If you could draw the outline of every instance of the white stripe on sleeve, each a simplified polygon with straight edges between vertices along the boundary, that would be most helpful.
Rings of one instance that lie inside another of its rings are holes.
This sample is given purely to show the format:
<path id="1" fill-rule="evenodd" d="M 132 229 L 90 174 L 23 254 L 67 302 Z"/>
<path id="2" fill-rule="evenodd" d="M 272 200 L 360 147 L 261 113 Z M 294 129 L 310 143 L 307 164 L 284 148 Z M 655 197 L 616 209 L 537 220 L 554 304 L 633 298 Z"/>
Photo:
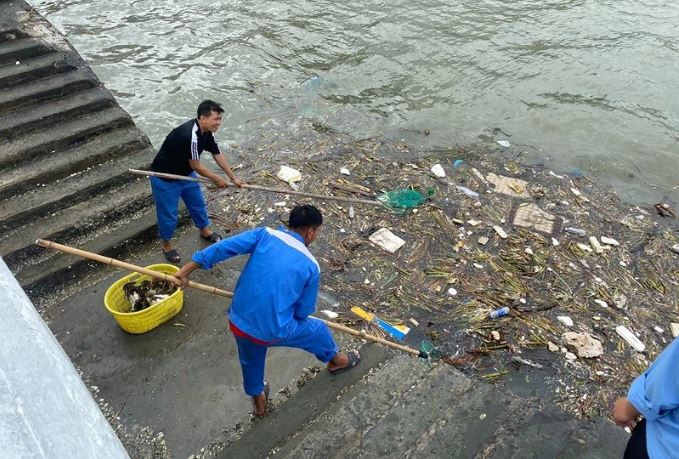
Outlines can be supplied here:
<path id="1" fill-rule="evenodd" d="M 191 158 L 194 160 L 199 160 L 200 158 L 198 152 L 198 143 L 197 132 L 200 126 L 196 125 L 194 130 L 192 131 L 191 148 Z"/>

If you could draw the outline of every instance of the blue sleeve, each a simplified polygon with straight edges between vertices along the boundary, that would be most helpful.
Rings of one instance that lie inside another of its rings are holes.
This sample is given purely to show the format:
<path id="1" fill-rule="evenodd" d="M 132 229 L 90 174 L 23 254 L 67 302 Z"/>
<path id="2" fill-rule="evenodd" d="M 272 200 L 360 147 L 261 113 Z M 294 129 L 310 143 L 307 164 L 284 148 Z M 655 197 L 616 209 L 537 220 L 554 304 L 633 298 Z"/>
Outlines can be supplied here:
<path id="1" fill-rule="evenodd" d="M 252 253 L 260 239 L 264 228 L 256 228 L 222 240 L 201 251 L 194 253 L 191 260 L 198 264 L 204 269 L 210 269 L 217 263 L 221 262 L 237 255 Z"/>
<path id="2" fill-rule="evenodd" d="M 679 372 L 677 368 L 679 364 L 679 338 L 676 338 L 657 358 L 651 366 L 633 382 L 628 394 L 628 399 L 649 422 L 658 419 L 679 408 Z"/>
<path id="3" fill-rule="evenodd" d="M 317 268 L 314 267 L 313 271 L 308 279 L 300 296 L 294 306 L 294 317 L 301 320 L 306 318 L 315 311 L 316 300 L 319 288 L 320 278 L 320 274 Z"/>

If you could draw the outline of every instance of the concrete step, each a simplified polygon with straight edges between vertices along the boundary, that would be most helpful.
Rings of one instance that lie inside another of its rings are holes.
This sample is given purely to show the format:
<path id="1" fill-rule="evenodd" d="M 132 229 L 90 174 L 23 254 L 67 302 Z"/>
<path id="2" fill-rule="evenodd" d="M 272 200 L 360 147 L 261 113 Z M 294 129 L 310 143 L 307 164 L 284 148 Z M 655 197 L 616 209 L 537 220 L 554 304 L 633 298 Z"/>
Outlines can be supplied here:
<path id="1" fill-rule="evenodd" d="M 122 126 L 133 126 L 133 122 L 127 113 L 117 105 L 104 110 L 58 124 L 46 127 L 28 136 L 9 141 L 0 142 L 0 173 L 5 173 L 6 168 L 12 168 L 23 162 L 31 161 L 42 155 L 50 155 L 69 146 L 86 140 L 89 136 L 98 135 Z"/>
<path id="2" fill-rule="evenodd" d="M 81 143 L 76 144 L 62 151 L 58 155 L 37 157 L 35 161 L 22 163 L 17 167 L 8 170 L 0 176 L 0 199 L 6 199 L 26 192 L 48 182 L 65 178 L 69 175 L 125 155 L 138 150 L 151 148 L 146 137 L 134 126 L 124 126 L 100 136 L 92 137 Z"/>
<path id="3" fill-rule="evenodd" d="M 94 236 L 93 232 L 99 224 L 103 229 L 110 221 L 129 220 L 128 216 L 151 206 L 151 191 L 147 180 L 140 178 L 118 187 L 113 187 L 105 192 L 93 195 L 89 198 L 73 205 L 58 210 L 42 218 L 30 220 L 24 225 L 3 233 L 0 242 L 0 254 L 11 268 L 17 271 L 25 265 L 42 264 L 54 253 L 34 246 L 35 239 L 40 238 L 53 240 L 57 242 L 78 242 Z"/>
<path id="4" fill-rule="evenodd" d="M 418 423 L 420 427 L 419 437 L 408 445 L 403 445 L 399 437 L 396 442 L 390 437 L 379 438 L 383 435 L 387 420 L 367 434 L 364 443 L 378 446 L 368 448 L 371 453 L 388 449 L 394 451 L 398 446 L 400 455 L 407 458 L 428 457 L 459 457 L 470 458 L 486 448 L 487 444 L 492 442 L 504 425 L 513 423 L 514 412 L 527 404 L 534 407 L 533 403 L 499 393 L 497 388 L 487 384 L 476 384 L 474 388 L 465 394 L 464 399 L 438 410 L 440 417 L 428 425 Z M 432 405 L 438 407 L 434 399 Z M 415 409 L 413 413 L 420 414 Z"/>
<path id="5" fill-rule="evenodd" d="M 8 41 L 13 41 L 19 39 L 28 38 L 28 35 L 24 31 L 13 28 L 6 28 L 0 25 L 0 43 Z M 0 9 L 0 13 L 3 11 Z"/>
<path id="6" fill-rule="evenodd" d="M 147 180 L 140 179 L 98 194 L 87 200 L 30 223 L 9 233 L 0 243 L 0 252 L 17 279 L 24 288 L 35 287 L 38 283 L 40 291 L 47 291 L 61 281 L 57 279 L 72 277 L 77 271 L 72 267 L 78 265 L 83 269 L 83 260 L 54 250 L 45 249 L 34 244 L 36 238 L 46 239 L 99 253 L 115 253 L 116 247 L 132 244 L 140 244 L 157 236 L 156 228 L 155 209 Z M 52 282 L 44 281 L 52 276 Z"/>
<path id="7" fill-rule="evenodd" d="M 73 64 L 66 61 L 62 53 L 55 52 L 51 52 L 47 54 L 23 60 L 17 65 L 13 63 L 0 66 L 0 89 L 5 89 L 14 86 L 31 82 L 49 76 L 69 71 L 76 70 Z"/>
<path id="8" fill-rule="evenodd" d="M 50 49 L 44 44 L 36 39 L 28 38 L 19 38 L 21 39 L 9 40 L 0 42 L 0 65 L 5 64 L 11 64 L 16 65 L 16 62 L 23 60 L 26 58 L 34 57 L 48 53 Z"/>
<path id="9" fill-rule="evenodd" d="M 495 436 L 493 442 L 486 447 L 486 457 L 494 459 L 511 458 L 515 459 L 568 458 L 583 458 L 616 459 L 622 457 L 628 436 L 621 429 L 615 428 L 612 423 L 604 419 L 593 422 L 580 421 L 558 410 L 543 409 L 532 411 L 526 416 L 513 417 Z"/>
<path id="10" fill-rule="evenodd" d="M 417 446 L 423 442 L 423 438 L 435 431 L 440 426 L 447 427 L 446 432 L 453 431 L 458 437 L 447 450 L 456 452 L 461 457 L 470 457 L 479 450 L 486 440 L 494 435 L 499 426 L 509 418 L 515 407 L 509 398 L 498 393 L 494 387 L 482 384 L 476 385 L 461 373 L 449 366 L 442 364 L 433 370 L 429 377 L 416 388 L 410 391 L 375 425 L 364 431 L 359 442 L 352 444 L 344 452 L 351 456 L 360 454 L 369 457 L 383 456 L 402 457 L 420 457 Z M 448 436 L 449 441 L 453 438 Z"/>
<path id="11" fill-rule="evenodd" d="M 43 103 L 47 100 L 66 96 L 75 92 L 91 88 L 98 84 L 93 80 L 91 72 L 87 69 L 79 69 L 74 71 L 55 75 L 44 78 L 32 83 L 0 91 L 0 114 L 11 110 L 26 109 L 29 105 L 34 104 Z"/>
<path id="12" fill-rule="evenodd" d="M 455 410 L 468 395 L 472 387 L 472 381 L 450 366 L 441 364 L 429 370 L 427 363 L 405 356 L 399 356 L 370 378 L 366 378 L 361 387 L 357 387 L 353 395 L 334 408 L 329 408 L 299 435 L 274 453 L 279 457 L 375 457 L 379 456 L 402 457 L 405 450 L 419 439 L 421 433 L 450 410 Z M 329 451 L 328 445 L 342 445 L 341 450 Z"/>
<path id="13" fill-rule="evenodd" d="M 394 367 L 389 363 L 397 354 L 383 347 L 372 344 L 367 344 L 361 348 L 362 362 L 349 372 L 335 376 L 323 371 L 314 379 L 310 381 L 293 397 L 283 403 L 266 417 L 259 420 L 243 433 L 239 439 L 222 450 L 217 457 L 223 458 L 244 457 L 265 457 L 270 451 L 281 447 L 327 410 L 329 406 L 334 406 L 349 396 L 353 386 L 358 385 L 363 388 L 362 379 L 380 372 L 380 367 Z M 424 369 L 417 364 L 413 369 L 418 378 Z M 388 373 L 393 375 L 394 369 Z"/>
<path id="14" fill-rule="evenodd" d="M 10 140 L 26 136 L 28 132 L 43 129 L 47 126 L 60 123 L 113 106 L 115 102 L 112 96 L 106 91 L 98 87 L 71 94 L 65 97 L 52 100 L 44 104 L 38 105 L 33 109 L 24 111 L 17 111 L 0 116 L 0 136 Z"/>
<path id="15" fill-rule="evenodd" d="M 38 264 L 24 270 L 15 276 L 22 287 L 35 304 L 43 304 L 45 300 L 49 302 L 54 293 L 73 283 L 78 282 L 86 277 L 110 268 L 102 264 L 59 252 L 50 257 L 49 262 L 42 269 Z M 150 207 L 146 212 L 139 212 L 134 215 L 126 215 L 134 219 L 117 226 L 112 226 L 95 238 L 72 244 L 81 249 L 106 256 L 123 260 L 128 259 L 129 255 L 144 245 L 157 240 L 157 231 L 155 215 Z M 180 224 L 185 224 L 187 220 L 184 215 Z M 103 231 L 101 227 L 96 231 Z"/>
<path id="16" fill-rule="evenodd" d="M 152 149 L 147 148 L 112 160 L 93 168 L 73 174 L 62 180 L 55 181 L 13 197 L 0 201 L 0 230 L 7 231 L 25 225 L 28 221 L 44 217 L 58 210 L 72 206 L 77 203 L 88 200 L 92 196 L 98 193 L 105 193 L 108 189 L 125 184 L 130 181 L 130 175 L 126 172 L 128 168 L 146 168 L 152 160 L 154 153 Z"/>

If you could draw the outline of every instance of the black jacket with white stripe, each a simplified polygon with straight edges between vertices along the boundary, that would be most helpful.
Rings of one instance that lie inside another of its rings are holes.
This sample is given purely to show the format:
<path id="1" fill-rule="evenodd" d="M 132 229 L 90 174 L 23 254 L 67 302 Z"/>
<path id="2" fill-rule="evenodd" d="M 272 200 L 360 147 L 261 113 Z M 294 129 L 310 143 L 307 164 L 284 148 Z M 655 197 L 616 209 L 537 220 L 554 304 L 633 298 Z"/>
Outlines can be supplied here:
<path id="1" fill-rule="evenodd" d="M 214 155 L 220 154 L 219 146 L 212 132 L 202 134 L 199 127 L 197 119 L 192 119 L 182 124 L 171 131 L 164 141 L 151 166 L 151 171 L 188 176 L 193 171 L 188 160 L 199 160 L 201 154 L 204 150 L 208 151 Z"/>

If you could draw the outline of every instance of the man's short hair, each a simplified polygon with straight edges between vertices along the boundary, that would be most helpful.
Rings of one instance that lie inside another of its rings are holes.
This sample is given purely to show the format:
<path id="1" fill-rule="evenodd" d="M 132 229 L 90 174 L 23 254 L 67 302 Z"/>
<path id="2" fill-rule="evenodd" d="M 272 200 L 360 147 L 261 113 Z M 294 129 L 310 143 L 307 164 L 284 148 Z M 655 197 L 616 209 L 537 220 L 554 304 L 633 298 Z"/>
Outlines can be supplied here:
<path id="1" fill-rule="evenodd" d="M 209 117 L 213 111 L 219 113 L 223 113 L 224 111 L 220 104 L 212 100 L 209 99 L 202 101 L 199 105 L 197 109 L 197 117 L 199 118 L 202 116 Z"/>
<path id="2" fill-rule="evenodd" d="M 298 205 L 292 209 L 289 219 L 289 228 L 296 229 L 306 227 L 316 227 L 322 225 L 323 220 L 321 212 L 317 208 L 312 205 Z"/>

